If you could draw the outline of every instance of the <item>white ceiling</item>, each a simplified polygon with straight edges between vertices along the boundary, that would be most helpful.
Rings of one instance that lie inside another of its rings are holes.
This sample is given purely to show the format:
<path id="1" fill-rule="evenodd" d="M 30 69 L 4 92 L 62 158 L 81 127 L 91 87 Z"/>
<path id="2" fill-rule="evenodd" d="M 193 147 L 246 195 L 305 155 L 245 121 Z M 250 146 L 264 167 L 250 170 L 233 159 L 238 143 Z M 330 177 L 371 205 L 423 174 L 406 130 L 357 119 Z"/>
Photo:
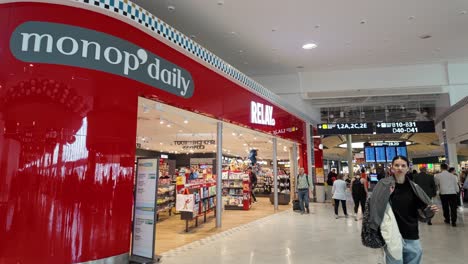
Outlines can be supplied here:
<path id="1" fill-rule="evenodd" d="M 411 64 L 468 59 L 468 1 L 464 0 L 330 0 L 325 1 L 313 0 L 162 0 L 155 1 L 133 0 L 137 3 L 188 36 L 194 35 L 196 41 L 249 76 L 279 74 L 303 71 Z M 309 42 L 318 43 L 318 48 L 311 50 L 302 50 L 302 45 Z M 423 35 L 432 35 L 427 39 L 419 39 Z M 167 10 L 170 5 L 175 7 L 174 11 Z"/>
<path id="2" fill-rule="evenodd" d="M 216 126 L 217 120 L 183 110 L 140 97 L 138 111 L 137 136 L 136 143 L 140 143 L 142 148 L 161 152 L 182 154 L 187 153 L 213 153 L 216 149 L 216 145 L 206 145 L 205 149 L 191 152 L 188 150 L 183 150 L 182 146 L 174 144 L 174 141 L 216 140 L 217 127 Z M 258 149 L 257 159 L 263 159 L 272 160 L 273 153 L 272 136 L 254 131 L 227 123 L 223 123 L 223 154 L 228 155 L 242 157 L 247 157 L 249 152 L 249 148 Z M 289 159 L 289 151 L 292 146 L 291 142 L 278 138 L 277 153 L 277 159 Z"/>

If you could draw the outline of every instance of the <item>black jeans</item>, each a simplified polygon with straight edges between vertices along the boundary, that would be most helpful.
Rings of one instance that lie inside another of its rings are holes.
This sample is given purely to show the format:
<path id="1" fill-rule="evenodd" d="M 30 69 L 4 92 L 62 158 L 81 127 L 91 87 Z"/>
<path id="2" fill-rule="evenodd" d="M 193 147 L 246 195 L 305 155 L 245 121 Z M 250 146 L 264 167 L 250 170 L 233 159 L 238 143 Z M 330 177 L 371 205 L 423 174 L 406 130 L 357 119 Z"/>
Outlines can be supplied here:
<path id="1" fill-rule="evenodd" d="M 440 195 L 441 200 L 442 204 L 443 214 L 446 222 L 456 223 L 457 217 L 457 199 L 459 199 L 457 195 L 458 194 L 447 194 L 443 195 Z"/>
<path id="2" fill-rule="evenodd" d="M 342 205 L 342 206 L 344 214 L 347 215 L 346 200 L 341 200 L 334 199 L 335 203 L 334 208 L 335 210 L 335 214 L 338 215 L 338 211 L 340 200 Z"/>
<path id="3" fill-rule="evenodd" d="M 366 198 L 367 197 L 363 196 L 361 197 L 353 197 L 354 203 L 354 211 L 356 215 L 358 212 L 359 205 L 361 205 L 361 210 L 364 215 L 365 208 Z"/>
<path id="4" fill-rule="evenodd" d="M 257 184 L 253 184 L 251 187 L 251 194 L 252 198 L 254 201 L 255 203 L 257 201 L 256 197 L 254 193 L 254 189 L 256 188 Z"/>

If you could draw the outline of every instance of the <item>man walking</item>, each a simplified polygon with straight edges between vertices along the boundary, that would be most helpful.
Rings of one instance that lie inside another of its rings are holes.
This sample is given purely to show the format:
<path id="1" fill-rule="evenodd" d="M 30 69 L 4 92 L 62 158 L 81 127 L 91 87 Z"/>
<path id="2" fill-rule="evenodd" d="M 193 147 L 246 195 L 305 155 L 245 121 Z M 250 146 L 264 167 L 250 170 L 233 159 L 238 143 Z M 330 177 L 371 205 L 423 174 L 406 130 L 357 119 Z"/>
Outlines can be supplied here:
<path id="1" fill-rule="evenodd" d="M 436 196 L 437 191 L 435 183 L 434 176 L 430 174 L 427 174 L 427 169 L 426 167 L 422 167 L 419 174 L 415 174 L 414 177 L 413 181 L 421 187 L 424 191 L 431 199 Z M 430 218 L 428 222 L 428 225 L 432 225 L 431 218 Z"/>
<path id="2" fill-rule="evenodd" d="M 459 191 L 458 180 L 456 176 L 452 174 L 447 171 L 449 165 L 445 164 L 441 164 L 441 168 L 442 172 L 436 175 L 435 178 L 436 185 L 438 188 L 442 204 L 444 218 L 445 218 L 444 222 L 448 224 L 452 223 L 452 226 L 456 227 L 457 213 L 457 192 Z"/>
<path id="3" fill-rule="evenodd" d="M 298 193 L 301 212 L 303 215 L 305 211 L 308 215 L 310 213 L 309 206 L 310 198 L 309 198 L 312 194 L 312 182 L 310 178 L 307 174 L 304 173 L 304 168 L 300 167 L 302 168 L 299 168 L 299 174 L 297 178 L 297 187 Z"/>

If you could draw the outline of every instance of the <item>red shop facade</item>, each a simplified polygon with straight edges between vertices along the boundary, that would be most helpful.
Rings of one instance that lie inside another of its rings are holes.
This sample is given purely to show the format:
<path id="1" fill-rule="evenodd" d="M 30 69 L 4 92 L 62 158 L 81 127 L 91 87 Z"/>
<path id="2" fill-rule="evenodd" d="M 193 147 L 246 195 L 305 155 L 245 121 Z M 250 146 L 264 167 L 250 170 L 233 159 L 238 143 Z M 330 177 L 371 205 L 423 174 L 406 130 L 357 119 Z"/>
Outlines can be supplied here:
<path id="1" fill-rule="evenodd" d="M 241 82 L 141 24 L 113 8 L 103 8 L 105 2 L 118 6 L 127 1 L 6 1 L 0 8 L 0 263 L 76 263 L 102 259 L 125 254 L 129 251 L 130 244 L 138 97 L 144 97 L 176 107 L 272 135 L 283 128 L 298 127 L 297 131 L 287 131 L 277 136 L 296 142 L 299 148 L 299 166 L 307 168 L 307 122 L 266 97 L 254 92 Z M 260 118 L 252 119 L 251 113 L 253 102 L 257 105 Z M 100 182 L 103 177 L 109 177 L 113 182 L 111 190 Z M 321 154 L 316 150 L 314 158 L 320 164 Z M 88 2 L 100 2 L 101 6 Z"/>

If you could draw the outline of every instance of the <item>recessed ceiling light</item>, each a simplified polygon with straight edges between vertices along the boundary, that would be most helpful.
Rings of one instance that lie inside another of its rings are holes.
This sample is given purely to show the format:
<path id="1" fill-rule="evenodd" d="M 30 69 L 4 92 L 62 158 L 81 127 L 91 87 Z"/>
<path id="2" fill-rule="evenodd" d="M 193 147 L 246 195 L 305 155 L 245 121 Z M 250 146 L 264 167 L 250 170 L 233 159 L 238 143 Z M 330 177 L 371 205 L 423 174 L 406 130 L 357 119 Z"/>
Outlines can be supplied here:
<path id="1" fill-rule="evenodd" d="M 243 64 L 247 65 L 248 63 L 249 62 L 244 62 Z"/>
<path id="2" fill-rule="evenodd" d="M 361 20 L 360 23 L 362 25 L 367 23 L 367 21 L 365 20 Z"/>
<path id="3" fill-rule="evenodd" d="M 298 66 L 295 68 L 299 69 L 303 69 L 305 67 L 303 66 Z"/>
<path id="4" fill-rule="evenodd" d="M 277 31 L 277 28 L 271 28 L 273 29 L 270 31 L 275 32 Z"/>
<path id="5" fill-rule="evenodd" d="M 432 37 L 432 36 L 428 34 L 425 34 L 418 37 L 421 39 L 428 39 Z"/>
<path id="6" fill-rule="evenodd" d="M 173 11 L 175 10 L 175 6 L 171 5 L 169 5 L 168 8 L 168 10 L 172 12 Z"/>
<path id="7" fill-rule="evenodd" d="M 467 14 L 467 11 L 465 10 L 462 11 L 461 12 L 460 10 L 459 15 L 463 15 Z"/>
<path id="8" fill-rule="evenodd" d="M 315 25 L 314 27 L 315 29 L 319 29 L 320 27 L 320 25 Z"/>
<path id="9" fill-rule="evenodd" d="M 186 124 L 188 124 L 189 120 L 188 122 L 188 119 L 185 119 L 184 122 Z"/>
<path id="10" fill-rule="evenodd" d="M 412 16 L 408 17 L 408 20 L 414 20 L 415 18 L 415 16 Z"/>
<path id="11" fill-rule="evenodd" d="M 239 50 L 239 53 L 243 53 L 244 51 L 243 50 Z"/>
<path id="12" fill-rule="evenodd" d="M 224 5 L 224 0 L 220 0 L 216 3 L 221 6 L 222 5 Z"/>
<path id="13" fill-rule="evenodd" d="M 313 43 L 308 43 L 306 44 L 305 44 L 301 47 L 304 49 L 308 50 L 313 49 L 317 47 L 317 44 Z"/>

